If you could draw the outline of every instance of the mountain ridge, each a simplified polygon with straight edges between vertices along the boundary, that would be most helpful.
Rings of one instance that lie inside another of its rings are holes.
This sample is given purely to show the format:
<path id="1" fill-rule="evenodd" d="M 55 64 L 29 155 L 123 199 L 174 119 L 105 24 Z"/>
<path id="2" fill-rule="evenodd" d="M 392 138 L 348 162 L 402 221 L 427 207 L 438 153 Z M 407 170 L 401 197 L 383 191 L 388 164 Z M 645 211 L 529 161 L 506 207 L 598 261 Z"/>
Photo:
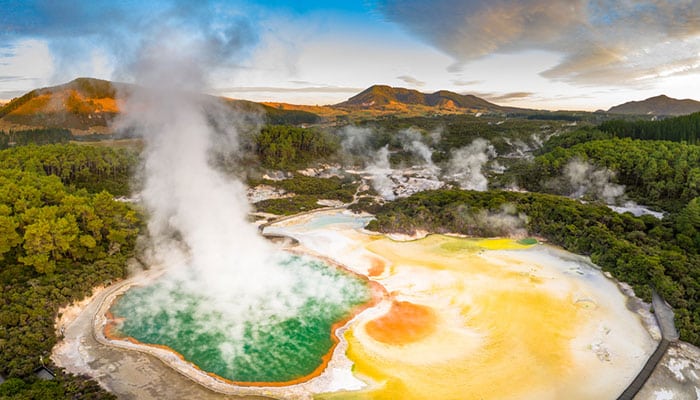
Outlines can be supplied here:
<path id="1" fill-rule="evenodd" d="M 479 112 L 514 112 L 526 110 L 518 108 L 501 106 L 470 94 L 465 95 L 445 90 L 441 90 L 431 93 L 423 93 L 417 90 L 385 85 L 373 85 L 356 95 L 343 102 L 330 106 L 335 108 L 346 109 L 384 109 L 397 108 L 401 106 L 419 106 L 444 110 L 461 110 Z"/>
<path id="2" fill-rule="evenodd" d="M 630 101 L 612 107 L 606 112 L 614 114 L 643 115 L 677 116 L 689 114 L 700 111 L 700 102 L 692 99 L 676 99 L 662 94 L 639 101 Z"/>
<path id="3" fill-rule="evenodd" d="M 109 124 L 120 112 L 117 96 L 118 91 L 127 92 L 139 89 L 137 85 L 91 78 L 80 77 L 64 84 L 31 90 L 23 95 L 13 99 L 0 107 L 0 128 L 23 129 L 41 127 L 51 128 L 55 127 L 68 128 L 75 134 L 102 133 L 110 133 Z M 250 101 L 203 95 L 215 99 L 220 99 L 233 108 L 262 114 L 267 122 L 279 124 L 317 123 L 321 118 L 313 113 L 301 110 L 285 110 Z"/>

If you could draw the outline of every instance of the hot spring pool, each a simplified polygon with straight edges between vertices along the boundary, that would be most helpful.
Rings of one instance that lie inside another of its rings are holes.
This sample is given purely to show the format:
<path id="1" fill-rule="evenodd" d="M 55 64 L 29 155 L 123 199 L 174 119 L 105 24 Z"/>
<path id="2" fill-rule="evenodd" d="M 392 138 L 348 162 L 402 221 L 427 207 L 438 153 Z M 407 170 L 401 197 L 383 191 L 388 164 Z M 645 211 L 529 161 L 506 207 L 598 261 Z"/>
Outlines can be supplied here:
<path id="1" fill-rule="evenodd" d="M 224 302 L 213 302 L 206 287 L 191 285 L 190 280 L 164 277 L 147 286 L 133 287 L 111 304 L 112 320 L 105 331 L 112 340 L 129 338 L 153 346 L 167 346 L 195 367 L 238 385 L 204 383 L 231 394 L 272 395 L 281 398 L 351 399 L 522 399 L 535 400 L 616 398 L 632 380 L 656 346 L 639 315 L 627 307 L 629 298 L 589 260 L 533 240 L 485 239 L 437 235 L 403 241 L 362 230 L 370 217 L 338 212 L 322 212 L 291 219 L 266 227 L 265 232 L 293 237 L 298 243 L 295 252 L 317 255 L 344 266 L 352 273 L 311 257 L 287 256 L 280 269 L 291 273 L 288 288 L 250 301 L 235 292 Z M 182 372 L 181 362 L 157 352 L 163 360 Z"/>
<path id="2" fill-rule="evenodd" d="M 329 353 L 338 341 L 334 336 L 334 325 L 341 324 L 353 314 L 353 310 L 371 300 L 371 291 L 366 281 L 317 259 L 290 255 L 284 262 L 283 268 L 294 268 L 296 276 L 320 279 L 334 286 L 335 296 L 309 296 L 307 287 L 302 280 L 296 281 L 289 290 L 299 302 L 295 308 L 285 308 L 285 313 L 260 311 L 269 305 L 263 302 L 251 305 L 247 313 L 227 313 L 225 307 L 214 306 L 206 293 L 194 293 L 182 282 L 165 277 L 147 286 L 131 288 L 115 301 L 110 310 L 115 320 L 109 334 L 112 338 L 131 338 L 143 344 L 169 347 L 201 370 L 238 383 L 264 383 L 271 384 L 296 381 L 313 374 L 328 361 Z M 271 295 L 270 302 L 277 300 Z"/>

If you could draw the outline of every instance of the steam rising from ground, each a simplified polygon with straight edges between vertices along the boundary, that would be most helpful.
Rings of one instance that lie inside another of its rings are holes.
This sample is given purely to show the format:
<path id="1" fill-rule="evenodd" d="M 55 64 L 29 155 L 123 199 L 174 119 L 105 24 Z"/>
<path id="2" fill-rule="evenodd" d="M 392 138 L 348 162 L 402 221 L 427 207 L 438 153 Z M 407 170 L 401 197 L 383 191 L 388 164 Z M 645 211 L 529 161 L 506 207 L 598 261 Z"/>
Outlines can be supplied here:
<path id="1" fill-rule="evenodd" d="M 157 37 L 168 38 L 163 41 L 148 43 L 141 49 L 142 56 L 133 65 L 133 75 L 144 88 L 132 91 L 123 100 L 124 115 L 119 122 L 120 127 L 138 130 L 144 136 L 142 200 L 148 215 L 148 230 L 152 244 L 151 249 L 154 260 L 166 267 L 166 274 L 155 296 L 158 300 L 144 306 L 174 316 L 179 312 L 174 293 L 188 293 L 204 300 L 197 303 L 198 315 L 217 315 L 205 329 L 229 332 L 236 340 L 221 343 L 219 349 L 225 358 L 245 357 L 243 333 L 251 327 L 264 331 L 266 325 L 291 317 L 304 305 L 314 298 L 337 304 L 344 301 L 338 278 L 317 269 L 305 269 L 303 279 L 289 258 L 273 248 L 246 219 L 249 210 L 244 185 L 213 166 L 213 151 L 226 142 L 230 151 L 238 140 L 234 113 L 216 100 L 199 95 L 207 79 L 199 63 L 213 59 L 200 51 L 207 48 L 191 38 L 169 32 Z"/>
<path id="2" fill-rule="evenodd" d="M 496 156 L 496 152 L 493 146 L 485 139 L 477 138 L 469 145 L 453 151 L 446 171 L 446 176 L 458 182 L 461 188 L 467 190 L 486 191 L 488 188 L 488 180 L 482 171 L 485 164 L 492 158 Z"/>
<path id="3" fill-rule="evenodd" d="M 394 200 L 396 196 L 393 189 L 394 184 L 391 179 L 392 169 L 390 164 L 388 146 L 388 144 L 377 151 L 371 164 L 366 169 L 372 176 L 372 186 L 381 197 L 387 200 Z"/>
<path id="4" fill-rule="evenodd" d="M 429 171 L 435 173 L 439 172 L 439 168 L 433 163 L 432 156 L 433 150 L 422 141 L 423 137 L 421 133 L 418 129 L 411 127 L 400 132 L 399 137 L 401 140 L 403 149 L 408 152 L 412 153 L 420 158 Z M 435 137 L 431 139 L 435 142 Z M 439 135 L 437 134 L 439 139 Z"/>
<path id="5" fill-rule="evenodd" d="M 459 214 L 460 223 L 464 224 L 467 228 L 465 231 L 471 235 L 489 237 L 523 237 L 527 236 L 526 226 L 528 219 L 524 213 L 519 213 L 514 205 L 506 203 L 501 206 L 500 210 L 496 211 L 489 211 L 482 209 L 475 213 L 469 211 L 465 206 Z"/>
<path id="6" fill-rule="evenodd" d="M 342 139 L 341 144 L 345 153 L 353 157 L 352 162 L 357 162 L 359 158 L 365 165 L 364 171 L 372 186 L 379 195 L 386 200 L 394 200 L 398 197 L 406 197 L 420 191 L 440 188 L 445 185 L 437 178 L 441 169 L 432 162 L 432 150 L 426 142 L 434 143 L 440 140 L 441 130 L 435 130 L 425 137 L 419 129 L 413 127 L 400 131 L 392 140 L 393 146 L 400 146 L 404 152 L 409 153 L 418 158 L 420 162 L 415 165 L 395 169 L 391 167 L 389 143 L 376 150 L 371 141 L 379 141 L 376 132 L 370 128 L 351 126 L 345 126 L 338 133 Z"/>
<path id="7" fill-rule="evenodd" d="M 564 174 L 567 179 L 572 191 L 569 197 L 580 198 L 587 195 L 604 201 L 609 204 L 613 204 L 624 195 L 624 186 L 613 183 L 614 173 L 605 167 L 597 167 L 591 164 L 576 158 L 571 160 L 564 168 Z"/>
<path id="8" fill-rule="evenodd" d="M 351 125 L 347 125 L 340 130 L 338 134 L 342 138 L 341 145 L 345 153 L 356 155 L 363 155 L 367 154 L 367 151 L 371 150 L 369 144 L 369 140 L 373 133 L 372 129 L 364 127 L 359 127 Z"/>

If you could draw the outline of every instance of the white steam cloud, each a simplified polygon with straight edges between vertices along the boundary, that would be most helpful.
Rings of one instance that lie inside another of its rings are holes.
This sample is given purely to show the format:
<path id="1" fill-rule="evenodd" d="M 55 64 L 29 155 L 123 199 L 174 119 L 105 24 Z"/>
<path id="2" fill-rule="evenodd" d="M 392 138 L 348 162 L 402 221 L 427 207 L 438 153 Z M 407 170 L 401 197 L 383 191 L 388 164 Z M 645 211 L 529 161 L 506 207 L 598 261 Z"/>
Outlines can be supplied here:
<path id="1" fill-rule="evenodd" d="M 591 164 L 576 158 L 569 161 L 564 168 L 564 174 L 567 179 L 571 189 L 570 197 L 577 198 L 581 198 L 585 196 L 590 196 L 604 201 L 609 204 L 613 204 L 624 195 L 624 186 L 613 183 L 614 173 L 608 169 L 603 167 L 597 167 Z"/>
<path id="2" fill-rule="evenodd" d="M 341 143 L 344 150 L 355 163 L 359 159 L 365 164 L 364 175 L 376 192 L 385 200 L 393 200 L 426 190 L 438 189 L 444 185 L 439 179 L 440 168 L 432 162 L 432 150 L 426 142 L 435 142 L 440 140 L 441 130 L 436 130 L 425 136 L 416 128 L 410 128 L 400 131 L 394 138 L 394 144 L 400 146 L 404 152 L 410 153 L 419 160 L 418 165 L 413 165 L 409 167 L 392 168 L 390 161 L 389 143 L 375 151 L 371 139 L 377 139 L 375 132 L 370 128 L 351 126 L 345 126 L 337 133 L 342 139 Z"/>
<path id="3" fill-rule="evenodd" d="M 229 150 L 234 149 L 238 139 L 234 112 L 216 99 L 198 94 L 204 87 L 207 78 L 203 66 L 215 59 L 206 53 L 209 47 L 198 42 L 195 36 L 169 31 L 155 36 L 162 40 L 145 44 L 132 68 L 134 79 L 144 89 L 133 89 L 123 100 L 123 116 L 118 123 L 121 127 L 138 130 L 144 136 L 142 200 L 148 214 L 148 225 L 154 260 L 166 267 L 166 274 L 155 297 L 163 300 L 151 302 L 148 307 L 173 315 L 181 308 L 173 293 L 179 291 L 206 298 L 198 304 L 197 315 L 223 315 L 214 326 L 204 328 L 228 332 L 234 339 L 219 346 L 226 357 L 245 357 L 243 332 L 246 324 L 264 329 L 264 325 L 293 316 L 302 305 L 315 298 L 339 304 L 344 300 L 338 279 L 314 268 L 307 268 L 302 279 L 298 268 L 289 265 L 288 257 L 275 250 L 246 219 L 249 210 L 244 184 L 222 172 L 213 164 L 223 142 Z"/>
<path id="4" fill-rule="evenodd" d="M 527 236 L 526 225 L 528 221 L 528 217 L 523 213 L 519 213 L 513 204 L 506 203 L 501 206 L 500 210 L 496 211 L 490 211 L 482 209 L 475 213 L 470 211 L 465 207 L 460 211 L 458 220 L 463 226 L 462 230 L 472 235 L 490 237 L 516 237 L 521 238 Z"/>
<path id="5" fill-rule="evenodd" d="M 488 180 L 482 171 L 485 164 L 492 158 L 496 157 L 496 152 L 493 146 L 485 139 L 477 138 L 469 145 L 453 151 L 446 170 L 446 176 L 451 179 L 457 181 L 462 189 L 470 190 L 485 191 L 488 189 Z"/>
<path id="6" fill-rule="evenodd" d="M 370 137 L 373 133 L 370 128 L 353 126 L 354 125 L 347 125 L 340 130 L 338 134 L 342 138 L 341 143 L 343 150 L 347 153 L 355 155 L 364 155 L 369 149 L 369 144 L 368 142 Z"/>
<path id="7" fill-rule="evenodd" d="M 411 127 L 400 132 L 399 137 L 404 151 L 410 152 L 419 157 L 420 157 L 424 164 L 431 173 L 435 174 L 439 172 L 439 168 L 432 162 L 432 149 L 422 141 L 423 137 L 421 133 L 418 129 Z"/>
<path id="8" fill-rule="evenodd" d="M 397 197 L 394 192 L 394 184 L 391 179 L 392 171 L 389 159 L 389 154 L 388 145 L 379 149 L 376 153 L 372 163 L 365 170 L 371 174 L 371 180 L 372 186 L 379 195 L 386 200 L 393 200 Z"/>

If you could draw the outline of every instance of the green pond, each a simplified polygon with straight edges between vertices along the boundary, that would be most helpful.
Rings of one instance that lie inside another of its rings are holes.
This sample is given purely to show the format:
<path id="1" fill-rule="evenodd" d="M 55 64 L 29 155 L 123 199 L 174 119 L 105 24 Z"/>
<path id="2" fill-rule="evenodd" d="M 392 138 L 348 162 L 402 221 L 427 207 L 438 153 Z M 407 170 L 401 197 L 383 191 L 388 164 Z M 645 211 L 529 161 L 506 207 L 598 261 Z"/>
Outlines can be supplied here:
<path id="1" fill-rule="evenodd" d="M 351 274 L 314 259 L 290 256 L 281 263 L 281 268 L 293 268 L 298 279 L 292 283 L 288 293 L 297 297 L 297 306 L 281 315 L 260 313 L 259 308 L 265 308 L 265 299 L 251 304 L 249 313 L 227 313 L 219 307 L 209 307 L 215 300 L 202 293 L 195 293 L 173 282 L 157 282 L 149 286 L 131 288 L 112 305 L 111 311 L 116 317 L 125 319 L 117 327 L 117 335 L 133 338 L 143 343 L 168 346 L 201 369 L 230 380 L 242 382 L 286 382 L 307 376 L 323 363 L 322 357 L 333 347 L 332 326 L 350 315 L 353 308 L 370 300 L 371 292 L 366 282 Z M 315 295 L 310 293 L 306 278 L 322 283 L 326 291 L 331 284 L 334 296 Z M 276 299 L 271 295 L 270 303 Z"/>

